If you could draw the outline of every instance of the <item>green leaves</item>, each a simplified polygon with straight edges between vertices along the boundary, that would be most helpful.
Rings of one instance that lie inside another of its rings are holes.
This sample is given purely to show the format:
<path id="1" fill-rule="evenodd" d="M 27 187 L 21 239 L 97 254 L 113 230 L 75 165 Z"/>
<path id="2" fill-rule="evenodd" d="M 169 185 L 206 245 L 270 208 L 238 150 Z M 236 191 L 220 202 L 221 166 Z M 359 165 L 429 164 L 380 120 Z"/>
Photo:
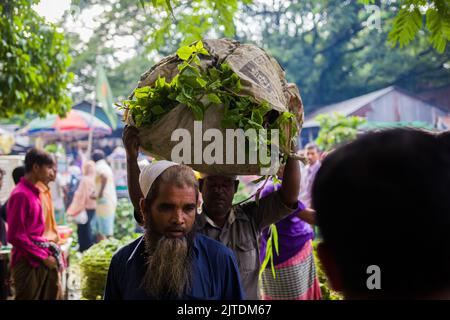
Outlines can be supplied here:
<path id="1" fill-rule="evenodd" d="M 267 243 L 266 248 L 265 257 L 263 262 L 260 268 L 259 275 L 260 278 L 262 274 L 266 268 L 270 261 L 271 267 L 271 269 L 273 278 L 276 278 L 276 273 L 274 265 L 274 257 L 273 248 L 275 248 L 275 251 L 278 257 L 279 253 L 279 245 L 277 228 L 275 224 L 271 224 L 268 228 L 269 228 Z"/>
<path id="2" fill-rule="evenodd" d="M 128 231 L 127 235 L 119 240 L 114 238 L 108 238 L 92 246 L 84 252 L 80 262 L 80 266 L 82 270 L 82 293 L 83 297 L 90 300 L 94 300 L 98 297 L 102 298 L 105 290 L 108 271 L 112 257 L 116 251 L 125 245 L 131 242 L 135 236 L 130 233 L 134 228 L 133 219 L 129 217 L 133 212 L 132 208 L 126 208 L 127 215 L 123 217 L 121 216 L 117 217 L 123 222 L 127 222 L 128 230 L 120 230 L 122 234 Z M 115 229 L 114 236 L 120 236 L 116 233 L 117 229 L 115 225 Z M 122 213 L 118 207 L 118 214 L 122 215 Z"/>
<path id="3" fill-rule="evenodd" d="M 210 102 L 216 104 L 221 104 L 222 102 L 218 95 L 213 93 L 209 94 L 208 93 L 207 97 Z"/>
<path id="4" fill-rule="evenodd" d="M 209 55 L 208 51 L 204 48 L 203 43 L 200 39 L 196 44 L 195 47 L 196 51 L 198 54 Z"/>
<path id="5" fill-rule="evenodd" d="M 438 52 L 443 53 L 445 50 L 447 42 L 450 41 L 450 17 L 445 18 L 440 12 L 435 9 L 430 8 L 427 12 L 426 17 L 426 23 L 427 27 L 430 32 L 430 40 L 434 47 Z"/>
<path id="6" fill-rule="evenodd" d="M 252 112 L 251 119 L 252 122 L 262 126 L 263 120 L 263 118 L 261 114 L 258 110 L 256 110 Z"/>
<path id="7" fill-rule="evenodd" d="M 423 26 L 423 16 L 422 12 L 425 12 L 426 20 L 426 27 L 429 32 L 429 40 L 435 49 L 440 53 L 444 52 L 448 41 L 450 41 L 450 7 L 447 0 L 422 1 L 420 0 L 404 0 L 402 6 L 394 20 L 392 29 L 389 34 L 388 39 L 393 48 L 398 44 L 401 48 L 410 43 L 417 35 Z"/>
<path id="8" fill-rule="evenodd" d="M 419 9 L 415 7 L 411 12 L 408 7 L 400 10 L 393 23 L 393 28 L 388 37 L 390 43 L 394 47 L 398 42 L 401 48 L 414 39 L 419 30 L 422 28 L 422 16 Z"/>
<path id="9" fill-rule="evenodd" d="M 151 112 L 155 114 L 156 115 L 161 115 L 165 113 L 165 111 L 160 105 L 156 105 L 151 108 Z"/>
<path id="10" fill-rule="evenodd" d="M 188 108 L 190 108 L 194 116 L 194 120 L 198 121 L 202 121 L 204 118 L 204 108 L 202 104 L 198 102 L 188 102 L 187 104 Z"/>
<path id="11" fill-rule="evenodd" d="M 179 58 L 185 61 L 189 60 L 189 59 L 194 52 L 194 48 L 187 46 L 183 46 L 177 50 L 177 54 Z"/>
<path id="12" fill-rule="evenodd" d="M 277 229 L 275 224 L 273 224 L 270 226 L 272 233 L 273 237 L 273 241 L 275 249 L 276 254 L 279 255 L 279 249 L 278 234 Z"/>
<path id="13" fill-rule="evenodd" d="M 335 113 L 330 115 L 326 114 L 319 115 L 314 119 L 319 123 L 320 129 L 316 142 L 321 149 L 325 151 L 329 151 L 337 145 L 355 139 L 358 132 L 358 127 L 366 122 L 366 120 L 362 118 L 354 116 L 347 117 L 342 114 Z"/>
<path id="14" fill-rule="evenodd" d="M 286 141 L 284 130 L 285 124 L 291 124 L 293 129 L 297 127 L 295 116 L 289 112 L 281 113 L 274 123 L 269 123 L 266 115 L 272 109 L 266 101 L 260 102 L 249 96 L 240 95 L 241 86 L 239 76 L 226 64 L 222 64 L 216 68 L 212 66 L 206 69 L 200 67 L 195 61 L 199 54 L 209 55 L 200 40 L 199 41 L 192 45 L 179 48 L 176 53 L 181 60 L 177 67 L 180 72 L 168 83 L 164 77 L 158 77 L 153 85 L 136 89 L 134 93 L 134 100 L 124 100 L 124 107 L 129 109 L 137 127 L 151 125 L 161 119 L 177 105 L 181 104 L 187 107 L 192 113 L 194 119 L 200 121 L 204 119 L 205 110 L 212 105 L 223 105 L 224 113 L 221 125 L 225 128 L 233 129 L 238 128 L 246 130 L 253 129 L 257 132 L 262 129 L 279 129 L 280 141 Z M 261 142 L 270 146 L 271 139 Z M 248 143 L 249 149 L 252 144 Z"/>
<path id="15" fill-rule="evenodd" d="M 172 9 L 171 1 L 169 0 L 165 0 L 167 8 L 171 15 L 174 16 L 173 7 Z"/>
<path id="16" fill-rule="evenodd" d="M 392 28 L 388 36 L 388 40 L 392 47 L 394 47 L 399 44 L 401 48 L 410 43 L 417 35 L 423 26 L 423 16 L 422 12 L 425 12 L 426 20 L 426 27 L 430 33 L 429 40 L 433 46 L 439 53 L 443 53 L 446 47 L 446 43 L 450 40 L 450 6 L 448 0 L 434 0 L 430 1 L 420 0 L 404 0 L 399 3 L 399 9 L 398 13 L 394 19 Z M 371 4 L 375 4 L 375 0 L 358 0 L 359 3 L 366 5 Z"/>
<path id="17" fill-rule="evenodd" d="M 180 59 L 184 61 L 188 61 L 191 57 L 192 56 L 198 60 L 195 61 L 199 62 L 197 55 L 199 54 L 208 55 L 209 55 L 208 51 L 203 47 L 203 42 L 200 40 L 196 42 L 196 44 L 189 46 L 183 46 L 181 47 L 177 50 L 177 54 Z"/>
<path id="18" fill-rule="evenodd" d="M 275 174 L 273 177 L 272 175 L 272 179 L 274 186 L 281 185 L 282 182 L 278 178 Z"/>
<path id="19" fill-rule="evenodd" d="M 27 112 L 34 112 L 41 117 L 50 113 L 64 115 L 70 108 L 72 102 L 69 97 L 68 86 L 74 76 L 67 71 L 70 64 L 70 58 L 68 54 L 68 47 L 63 35 L 59 33 L 54 25 L 48 23 L 33 10 L 31 6 L 37 2 L 24 0 L 12 1 L 7 0 L 0 3 L 0 118 L 8 119 L 18 115 L 23 115 Z"/>
<path id="20" fill-rule="evenodd" d="M 208 82 L 205 80 L 201 78 L 196 78 L 197 83 L 203 88 L 205 87 Z"/>
<path id="21" fill-rule="evenodd" d="M 214 31 L 218 34 L 223 34 L 228 37 L 233 37 L 235 33 L 234 19 L 236 14 L 238 13 L 239 3 L 248 3 L 253 1 L 247 0 L 227 0 L 213 1 L 193 0 L 189 1 L 169 0 L 139 0 L 153 6 L 152 10 L 152 18 L 156 20 L 154 24 L 158 26 L 153 29 L 144 43 L 148 43 L 150 50 L 166 47 L 171 42 L 182 37 L 182 44 L 185 45 L 197 39 L 201 38 L 210 31 Z M 154 17 L 162 16 L 163 11 L 166 14 L 162 20 Z M 199 48 L 199 53 L 204 53 Z"/>

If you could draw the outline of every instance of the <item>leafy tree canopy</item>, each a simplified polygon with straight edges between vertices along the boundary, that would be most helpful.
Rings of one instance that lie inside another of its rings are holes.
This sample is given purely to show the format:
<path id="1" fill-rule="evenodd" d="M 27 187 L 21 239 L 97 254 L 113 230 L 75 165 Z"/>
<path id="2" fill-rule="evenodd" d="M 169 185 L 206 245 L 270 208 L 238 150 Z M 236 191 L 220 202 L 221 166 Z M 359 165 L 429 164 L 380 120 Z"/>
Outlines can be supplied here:
<path id="1" fill-rule="evenodd" d="M 403 0 L 401 1 L 396 1 L 398 12 L 393 22 L 392 28 L 388 35 L 389 42 L 393 47 L 398 44 L 402 47 L 410 43 L 419 33 L 424 27 L 428 32 L 428 38 L 433 47 L 442 54 L 445 50 L 447 42 L 450 41 L 450 0 Z M 359 0 L 360 3 L 369 4 L 375 4 L 377 0 Z"/>
<path id="2" fill-rule="evenodd" d="M 289 80 L 296 83 L 300 88 L 307 112 L 313 111 L 316 107 L 362 94 L 390 85 L 398 85 L 412 91 L 449 85 L 450 69 L 444 67 L 450 60 L 448 47 L 441 55 L 434 49 L 426 36 L 416 37 L 404 48 L 394 47 L 387 41 L 394 21 L 401 6 L 399 1 L 374 1 L 300 0 L 283 1 L 277 0 L 270 2 L 260 0 L 192 1 L 85 0 L 80 2 L 81 14 L 94 6 L 102 6 L 105 10 L 97 19 L 98 25 L 89 41 L 83 42 L 69 28 L 65 28 L 70 37 L 74 62 L 71 69 L 75 74 L 75 87 L 80 89 L 79 99 L 85 98 L 86 94 L 93 91 L 95 63 L 102 62 L 106 68 L 113 92 L 120 99 L 128 96 L 142 73 L 163 56 L 173 53 L 182 43 L 190 43 L 193 39 L 234 35 L 238 40 L 256 43 L 264 47 L 277 58 L 285 69 Z M 377 4 L 380 9 L 381 31 L 367 25 L 373 14 L 365 4 Z M 123 38 L 131 35 L 134 41 L 125 50 L 131 57 L 125 60 L 119 58 L 119 52 L 124 49 L 117 46 Z"/>
<path id="3" fill-rule="evenodd" d="M 50 113 L 64 114 L 72 104 L 68 94 L 67 87 L 73 77 L 67 70 L 70 63 L 70 58 L 68 54 L 68 47 L 63 34 L 57 31 L 55 26 L 47 22 L 30 7 L 38 0 L 5 0 L 0 3 L 0 37 L 1 41 L 0 50 L 0 118 L 9 118 L 15 115 L 23 115 L 27 111 L 32 111 L 39 115 Z"/>

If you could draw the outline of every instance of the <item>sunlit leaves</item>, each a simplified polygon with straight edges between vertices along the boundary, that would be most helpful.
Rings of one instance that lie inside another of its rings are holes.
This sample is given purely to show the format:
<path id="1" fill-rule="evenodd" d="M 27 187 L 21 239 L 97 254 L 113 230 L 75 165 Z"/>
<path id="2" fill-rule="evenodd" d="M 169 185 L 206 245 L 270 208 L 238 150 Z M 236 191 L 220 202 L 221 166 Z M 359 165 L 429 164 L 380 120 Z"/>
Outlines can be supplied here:
<path id="1" fill-rule="evenodd" d="M 349 141 L 357 137 L 358 127 L 366 122 L 365 119 L 355 116 L 348 116 L 338 113 L 334 113 L 332 114 L 321 114 L 314 119 L 319 123 L 320 129 L 316 142 L 321 149 L 327 151 L 342 143 Z"/>
<path id="2" fill-rule="evenodd" d="M 430 32 L 430 40 L 434 47 L 438 52 L 443 53 L 445 50 L 448 41 L 450 41 L 450 16 L 446 18 L 438 11 L 434 9 L 428 9 L 426 16 L 426 23 L 427 27 Z"/>
<path id="3" fill-rule="evenodd" d="M 274 265 L 274 250 L 272 249 L 275 249 L 275 253 L 278 257 L 279 253 L 279 248 L 278 233 L 277 228 L 275 224 L 271 224 L 268 228 L 268 236 L 265 255 L 259 271 L 260 278 L 262 274 L 266 268 L 270 261 L 271 266 L 271 270 L 273 278 L 276 278 L 276 273 Z"/>
<path id="4" fill-rule="evenodd" d="M 62 115 L 70 108 L 71 102 L 68 96 L 67 86 L 72 80 L 72 74 L 67 72 L 70 62 L 67 45 L 62 34 L 58 33 L 54 25 L 48 23 L 30 7 L 37 1 L 28 1 L 24 0 L 16 1 L 7 0 L 0 3 L 0 31 L 1 35 L 0 56 L 0 118 L 9 118 L 15 115 L 24 115 L 28 110 L 44 116 L 49 113 L 57 113 Z"/>
<path id="5" fill-rule="evenodd" d="M 394 46 L 398 43 L 402 47 L 404 46 L 414 39 L 419 30 L 422 28 L 422 16 L 419 9 L 415 7 L 411 12 L 409 8 L 405 8 L 400 10 L 400 11 L 395 18 L 393 23 L 394 27 L 389 34 L 389 42 Z"/>
<path id="6" fill-rule="evenodd" d="M 195 0 L 191 1 L 169 0 L 139 0 L 140 2 L 144 1 L 146 5 L 152 6 L 153 13 L 158 15 L 163 12 L 167 13 L 165 18 L 153 32 L 149 34 L 148 44 L 150 50 L 156 49 L 177 38 L 185 45 L 202 38 L 211 31 L 230 37 L 235 36 L 235 28 L 234 19 L 239 7 L 240 3 L 247 4 L 251 3 L 251 0 Z"/>

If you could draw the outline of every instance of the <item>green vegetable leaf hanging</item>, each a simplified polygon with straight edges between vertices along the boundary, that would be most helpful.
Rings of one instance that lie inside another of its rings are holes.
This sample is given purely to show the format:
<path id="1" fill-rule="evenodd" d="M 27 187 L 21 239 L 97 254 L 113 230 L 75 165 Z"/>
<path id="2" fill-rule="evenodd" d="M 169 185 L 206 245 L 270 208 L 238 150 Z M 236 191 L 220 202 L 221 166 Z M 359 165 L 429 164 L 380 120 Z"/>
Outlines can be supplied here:
<path id="1" fill-rule="evenodd" d="M 163 114 L 164 112 L 165 114 L 165 110 L 159 105 L 157 105 L 153 107 L 152 106 L 151 110 L 154 114 L 159 115 Z"/>
<path id="2" fill-rule="evenodd" d="M 271 258 L 272 252 L 272 245 L 271 241 L 267 241 L 266 252 L 264 260 L 260 268 L 259 275 L 260 278 L 262 274 L 266 268 Z"/>
<path id="3" fill-rule="evenodd" d="M 198 41 L 197 42 L 195 46 L 196 50 L 199 51 L 204 48 L 203 42 L 200 40 Z"/>
<path id="4" fill-rule="evenodd" d="M 182 46 L 177 50 L 177 54 L 179 58 L 185 61 L 189 60 L 189 59 L 194 52 L 193 48 L 192 48 L 188 46 Z"/>
<path id="5" fill-rule="evenodd" d="M 208 94 L 207 97 L 210 102 L 217 104 L 221 104 L 223 102 L 220 99 L 217 94 Z"/>
<path id="6" fill-rule="evenodd" d="M 278 233 L 277 228 L 275 224 L 272 224 L 271 227 L 275 249 L 277 256 L 279 255 L 279 250 Z"/>

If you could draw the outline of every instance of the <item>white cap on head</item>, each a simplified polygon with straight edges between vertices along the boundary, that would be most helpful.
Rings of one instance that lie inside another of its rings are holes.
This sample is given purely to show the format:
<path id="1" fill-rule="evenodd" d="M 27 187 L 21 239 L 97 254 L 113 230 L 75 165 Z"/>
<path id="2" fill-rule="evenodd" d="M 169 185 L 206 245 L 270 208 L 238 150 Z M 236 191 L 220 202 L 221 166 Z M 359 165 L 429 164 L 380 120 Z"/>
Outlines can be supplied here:
<path id="1" fill-rule="evenodd" d="M 139 178 L 139 182 L 141 190 L 143 194 L 144 198 L 146 198 L 151 187 L 155 181 L 164 171 L 170 167 L 178 165 L 177 163 L 165 160 L 161 160 L 147 165 L 142 169 Z"/>

